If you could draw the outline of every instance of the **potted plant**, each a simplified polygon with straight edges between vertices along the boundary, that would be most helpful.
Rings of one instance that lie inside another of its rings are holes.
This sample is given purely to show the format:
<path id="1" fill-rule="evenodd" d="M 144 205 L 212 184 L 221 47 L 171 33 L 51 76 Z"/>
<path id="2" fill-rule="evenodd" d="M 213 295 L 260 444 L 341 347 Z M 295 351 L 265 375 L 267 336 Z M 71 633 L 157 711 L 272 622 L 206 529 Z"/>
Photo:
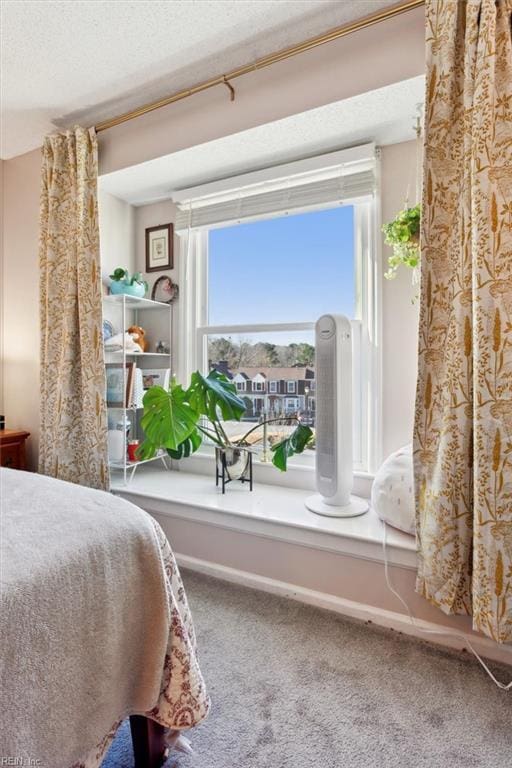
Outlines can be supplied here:
<path id="1" fill-rule="evenodd" d="M 289 436 L 271 446 L 272 464 L 282 471 L 286 471 L 288 457 L 301 453 L 314 439 L 313 431 L 296 417 L 266 420 L 257 424 L 236 440 L 229 437 L 223 425 L 223 421 L 240 421 L 246 410 L 246 404 L 237 394 L 235 386 L 225 375 L 213 370 L 205 377 L 198 370 L 192 374 L 187 390 L 173 380 L 168 390 L 158 386 L 150 387 L 143 398 L 144 412 L 141 423 L 146 437 L 138 450 L 138 458 L 143 459 L 153 458 L 161 447 L 174 459 L 186 457 L 197 451 L 205 437 L 212 441 L 216 448 L 217 471 L 221 462 L 227 468 L 229 479 L 244 479 L 251 453 L 247 439 L 252 432 L 266 424 L 285 421 L 297 424 Z"/>
<path id="2" fill-rule="evenodd" d="M 388 259 L 388 269 L 384 276 L 388 279 L 394 278 L 400 265 L 404 265 L 414 270 L 418 267 L 420 260 L 420 251 L 419 242 L 421 211 L 421 206 L 418 204 L 411 208 L 406 205 L 391 222 L 383 225 L 382 230 L 385 236 L 385 243 L 392 247 L 392 254 Z"/>
<path id="3" fill-rule="evenodd" d="M 112 281 L 110 288 L 111 294 L 125 294 L 141 298 L 143 298 L 148 290 L 148 283 L 144 280 L 141 272 L 135 272 L 130 279 L 129 271 L 120 267 L 115 269 L 114 273 L 109 276 Z"/>

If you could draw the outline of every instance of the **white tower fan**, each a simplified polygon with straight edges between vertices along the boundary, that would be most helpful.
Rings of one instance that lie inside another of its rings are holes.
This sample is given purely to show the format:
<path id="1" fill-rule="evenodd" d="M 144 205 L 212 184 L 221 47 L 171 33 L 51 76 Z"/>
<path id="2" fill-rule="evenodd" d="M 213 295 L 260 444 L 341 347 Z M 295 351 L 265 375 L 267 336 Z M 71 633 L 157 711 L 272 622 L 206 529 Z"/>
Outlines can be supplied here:
<path id="1" fill-rule="evenodd" d="M 368 511 L 368 504 L 364 499 L 351 495 L 353 480 L 352 413 L 352 335 L 350 321 L 345 316 L 327 314 L 320 317 L 315 326 L 316 408 L 315 418 L 316 430 L 316 482 L 318 493 L 305 500 L 306 507 L 317 514 L 335 517 L 351 517 L 360 515 Z"/>

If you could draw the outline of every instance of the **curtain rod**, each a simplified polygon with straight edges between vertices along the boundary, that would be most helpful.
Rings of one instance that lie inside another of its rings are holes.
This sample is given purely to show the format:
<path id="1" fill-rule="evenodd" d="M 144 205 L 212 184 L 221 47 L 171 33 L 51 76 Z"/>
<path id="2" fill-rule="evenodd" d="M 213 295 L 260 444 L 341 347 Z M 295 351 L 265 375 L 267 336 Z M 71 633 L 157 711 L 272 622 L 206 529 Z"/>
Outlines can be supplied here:
<path id="1" fill-rule="evenodd" d="M 332 29 L 326 33 L 262 58 L 250 64 L 236 69 L 156 101 L 152 102 L 113 118 L 98 123 L 95 128 L 98 133 L 121 124 L 216 86 L 225 85 L 230 91 L 230 98 L 234 101 L 235 93 L 230 81 L 250 73 L 264 68 L 345 36 L 424 5 L 425 0 L 408 0 L 347 24 Z"/>

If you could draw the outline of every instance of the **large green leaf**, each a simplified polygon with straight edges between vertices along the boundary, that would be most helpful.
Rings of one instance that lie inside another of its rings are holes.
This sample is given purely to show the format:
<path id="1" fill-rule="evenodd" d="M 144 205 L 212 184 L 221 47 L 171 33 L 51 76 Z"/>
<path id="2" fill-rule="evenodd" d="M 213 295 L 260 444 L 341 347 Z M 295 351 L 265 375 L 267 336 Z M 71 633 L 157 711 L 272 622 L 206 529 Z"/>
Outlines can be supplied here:
<path id="1" fill-rule="evenodd" d="M 236 389 L 233 383 L 224 375 L 214 370 L 209 373 L 207 377 L 203 377 L 198 371 L 192 374 L 190 387 L 187 391 L 187 396 L 191 405 L 197 413 L 205 416 L 212 422 L 219 419 L 219 411 L 223 420 L 240 420 L 246 409 L 244 401 L 237 396 Z"/>
<path id="2" fill-rule="evenodd" d="M 272 462 L 276 467 L 282 471 L 286 471 L 288 458 L 296 454 L 302 453 L 313 436 L 312 430 L 306 425 L 299 424 L 289 436 L 271 447 L 273 454 Z"/>
<path id="3" fill-rule="evenodd" d="M 167 449 L 167 452 L 171 458 L 179 460 L 179 459 L 188 457 L 193 453 L 198 450 L 202 443 L 202 438 L 200 433 L 196 430 L 189 435 L 183 442 L 179 444 L 176 450 Z"/>
<path id="4" fill-rule="evenodd" d="M 141 420 L 141 425 L 145 434 L 145 439 L 138 451 L 139 458 L 151 458 L 160 447 L 172 450 L 177 450 L 179 445 L 195 431 L 198 415 L 188 400 L 187 394 L 180 385 L 174 383 L 168 391 L 158 386 L 151 387 L 143 397 L 144 414 Z"/>

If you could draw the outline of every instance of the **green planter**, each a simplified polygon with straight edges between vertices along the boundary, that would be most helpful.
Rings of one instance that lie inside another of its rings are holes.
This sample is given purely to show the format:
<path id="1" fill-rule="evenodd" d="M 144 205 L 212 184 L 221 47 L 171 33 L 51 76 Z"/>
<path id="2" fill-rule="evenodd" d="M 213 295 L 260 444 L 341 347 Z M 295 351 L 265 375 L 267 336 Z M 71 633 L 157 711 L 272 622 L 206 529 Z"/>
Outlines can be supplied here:
<path id="1" fill-rule="evenodd" d="M 122 280 L 120 281 L 112 281 L 110 288 L 111 294 L 118 295 L 123 294 L 140 298 L 144 298 L 146 291 L 145 285 L 137 282 L 131 284 L 126 280 Z"/>

